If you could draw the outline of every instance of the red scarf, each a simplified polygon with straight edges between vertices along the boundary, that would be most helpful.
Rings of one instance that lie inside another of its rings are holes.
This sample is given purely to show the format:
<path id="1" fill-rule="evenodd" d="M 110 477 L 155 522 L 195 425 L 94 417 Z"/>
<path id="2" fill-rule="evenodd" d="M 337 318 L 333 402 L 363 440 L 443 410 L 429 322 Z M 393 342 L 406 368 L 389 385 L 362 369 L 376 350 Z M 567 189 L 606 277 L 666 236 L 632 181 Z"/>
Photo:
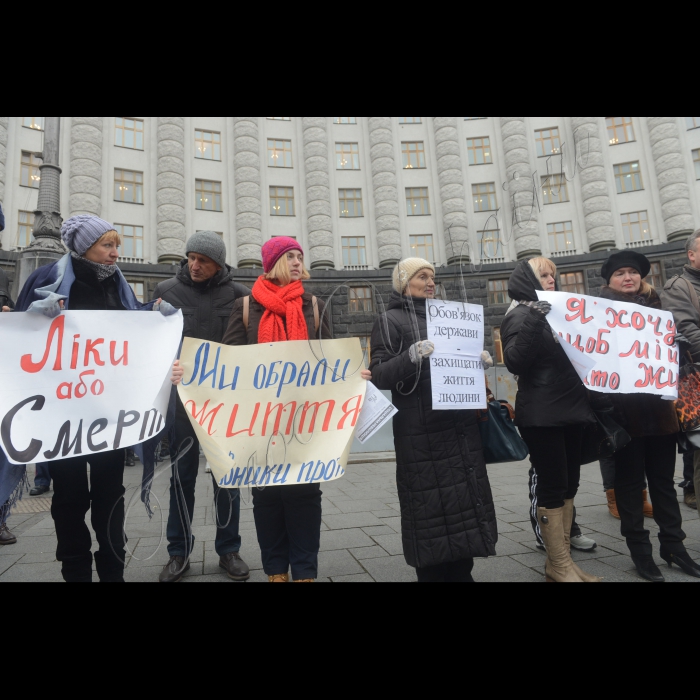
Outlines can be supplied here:
<path id="1" fill-rule="evenodd" d="M 262 344 L 287 341 L 308 340 L 308 327 L 303 311 L 303 302 L 302 297 L 305 291 L 301 281 L 294 282 L 284 287 L 280 287 L 261 276 L 256 282 L 253 289 L 253 296 L 266 310 L 262 318 L 258 334 L 258 342 Z"/>

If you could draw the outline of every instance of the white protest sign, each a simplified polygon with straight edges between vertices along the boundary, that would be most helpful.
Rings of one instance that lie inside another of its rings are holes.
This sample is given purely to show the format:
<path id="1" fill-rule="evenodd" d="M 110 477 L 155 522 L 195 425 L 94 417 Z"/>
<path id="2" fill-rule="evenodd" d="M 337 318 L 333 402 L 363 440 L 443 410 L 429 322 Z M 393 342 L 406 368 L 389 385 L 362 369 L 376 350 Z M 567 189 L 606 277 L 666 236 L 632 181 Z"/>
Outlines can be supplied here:
<path id="1" fill-rule="evenodd" d="M 375 435 L 380 431 L 382 427 L 399 412 L 388 399 L 370 382 L 367 385 L 367 391 L 363 408 L 358 421 L 356 437 L 360 443 L 364 445 Z"/>
<path id="2" fill-rule="evenodd" d="M 676 326 L 671 313 L 634 304 L 560 292 L 538 292 L 539 299 L 551 303 L 553 308 L 547 319 L 552 329 L 561 336 L 563 347 L 586 386 L 595 391 L 612 394 L 651 394 L 674 400 L 678 399 L 679 351 L 675 342 Z"/>
<path id="3" fill-rule="evenodd" d="M 53 320 L 34 313 L 0 313 L 0 443 L 12 464 L 53 461 L 125 448 L 144 442 L 163 430 L 170 392 L 169 376 L 182 337 L 183 321 L 181 312 L 167 318 L 156 312 L 136 312 L 68 311 Z"/>
<path id="4" fill-rule="evenodd" d="M 428 328 L 428 339 L 435 344 L 435 353 L 430 357 L 433 398 L 433 410 L 466 410 L 487 409 L 485 370 L 481 357 L 484 347 L 484 308 L 480 306 L 454 302 L 427 300 Z"/>

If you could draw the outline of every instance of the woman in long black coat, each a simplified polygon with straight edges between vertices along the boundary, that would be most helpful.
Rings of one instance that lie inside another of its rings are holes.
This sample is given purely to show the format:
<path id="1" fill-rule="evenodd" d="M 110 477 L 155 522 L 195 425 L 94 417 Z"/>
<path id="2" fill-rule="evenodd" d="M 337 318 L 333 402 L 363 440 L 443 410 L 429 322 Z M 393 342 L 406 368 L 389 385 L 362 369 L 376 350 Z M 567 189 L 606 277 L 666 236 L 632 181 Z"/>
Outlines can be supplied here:
<path id="1" fill-rule="evenodd" d="M 372 333 L 372 380 L 379 389 L 392 391 L 394 404 L 399 411 L 394 420 L 398 489 L 401 506 L 404 554 L 408 564 L 417 569 L 419 582 L 472 582 L 474 559 L 495 556 L 498 536 L 495 512 L 475 411 L 433 411 L 431 378 L 429 357 L 435 348 L 427 339 L 427 299 L 435 296 L 435 268 L 426 260 L 406 259 L 394 271 L 394 291 L 387 311 L 377 322 Z"/>
<path id="2" fill-rule="evenodd" d="M 682 517 L 674 482 L 677 451 L 676 437 L 680 429 L 674 403 L 653 395 L 632 394 L 628 395 L 610 395 L 615 419 L 631 436 L 632 442 L 615 455 L 615 492 L 622 529 L 638 572 L 642 578 L 654 582 L 661 582 L 665 580 L 654 560 L 650 534 L 644 525 L 644 499 L 642 494 L 646 474 L 654 508 L 654 517 L 659 527 L 660 555 L 671 567 L 675 564 L 688 575 L 700 579 L 700 567 L 690 556 L 684 544 L 686 536 L 682 528 Z M 663 309 L 658 293 L 645 280 L 651 269 L 651 264 L 645 256 L 635 251 L 622 251 L 611 256 L 603 267 L 602 274 L 607 283 L 599 295 L 604 299 L 635 304 L 652 309 Z"/>

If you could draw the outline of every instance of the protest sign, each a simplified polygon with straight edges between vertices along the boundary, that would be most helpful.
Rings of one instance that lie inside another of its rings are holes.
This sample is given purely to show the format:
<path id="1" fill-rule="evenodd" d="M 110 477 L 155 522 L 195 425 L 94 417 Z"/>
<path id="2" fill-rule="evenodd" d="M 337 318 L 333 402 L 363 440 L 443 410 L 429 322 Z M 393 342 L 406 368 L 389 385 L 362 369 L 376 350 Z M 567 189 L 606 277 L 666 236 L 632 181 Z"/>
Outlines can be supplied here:
<path id="1" fill-rule="evenodd" d="M 170 374 L 182 335 L 183 321 L 181 312 L 168 318 L 154 312 L 135 312 L 69 311 L 52 320 L 36 313 L 0 314 L 0 439 L 4 452 L 13 464 L 53 461 L 125 448 L 144 442 L 163 430 L 170 392 Z"/>
<path id="2" fill-rule="evenodd" d="M 481 356 L 484 349 L 484 307 L 462 303 L 428 300 L 428 339 L 435 344 L 435 353 L 430 357 L 433 398 L 433 410 L 474 410 L 487 408 L 485 372 Z"/>
<path id="3" fill-rule="evenodd" d="M 678 399 L 679 351 L 675 342 L 676 326 L 671 313 L 634 304 L 560 292 L 538 292 L 539 299 L 551 303 L 553 308 L 547 319 L 551 327 L 562 339 L 562 345 L 583 382 L 593 391 L 612 394 L 651 394 L 674 400 Z"/>
<path id="4" fill-rule="evenodd" d="M 367 386 L 367 391 L 365 403 L 358 423 L 357 432 L 357 438 L 360 443 L 364 445 L 375 435 L 380 431 L 382 427 L 399 412 L 390 401 L 370 382 Z"/>
<path id="5" fill-rule="evenodd" d="M 328 341 L 297 341 L 242 347 L 231 347 L 186 338 L 180 355 L 185 374 L 179 393 L 216 480 L 221 487 L 234 489 L 250 486 L 267 487 L 328 482 L 341 478 L 345 473 L 352 441 L 364 402 L 367 382 L 360 376 L 365 364 L 359 339 Z"/>

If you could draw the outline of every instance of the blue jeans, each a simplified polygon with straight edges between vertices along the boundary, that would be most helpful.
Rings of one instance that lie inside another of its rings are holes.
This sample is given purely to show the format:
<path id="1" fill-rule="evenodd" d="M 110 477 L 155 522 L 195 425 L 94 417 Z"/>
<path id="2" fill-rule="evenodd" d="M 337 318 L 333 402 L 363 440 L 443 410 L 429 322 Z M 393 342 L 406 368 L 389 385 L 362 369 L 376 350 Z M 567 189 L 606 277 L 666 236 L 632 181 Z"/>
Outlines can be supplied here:
<path id="1" fill-rule="evenodd" d="M 186 528 L 191 528 L 192 518 L 195 506 L 195 489 L 199 468 L 199 444 L 184 408 L 178 398 L 175 429 L 177 450 L 186 438 L 192 438 L 194 443 L 188 453 L 177 462 L 179 488 L 176 484 L 174 474 L 171 480 L 170 499 L 170 510 L 167 531 L 167 536 L 169 543 L 168 551 L 170 556 L 189 557 L 196 541 L 193 535 L 188 546 Z M 221 557 L 240 551 L 242 541 L 239 533 L 240 515 L 240 491 L 219 489 L 214 480 L 215 496 L 217 508 L 217 523 L 226 527 L 218 527 L 215 545 L 217 554 Z"/>
<path id="2" fill-rule="evenodd" d="M 46 463 L 40 463 L 36 465 L 35 487 L 40 488 L 45 488 L 49 489 L 51 486 L 50 464 Z"/>

